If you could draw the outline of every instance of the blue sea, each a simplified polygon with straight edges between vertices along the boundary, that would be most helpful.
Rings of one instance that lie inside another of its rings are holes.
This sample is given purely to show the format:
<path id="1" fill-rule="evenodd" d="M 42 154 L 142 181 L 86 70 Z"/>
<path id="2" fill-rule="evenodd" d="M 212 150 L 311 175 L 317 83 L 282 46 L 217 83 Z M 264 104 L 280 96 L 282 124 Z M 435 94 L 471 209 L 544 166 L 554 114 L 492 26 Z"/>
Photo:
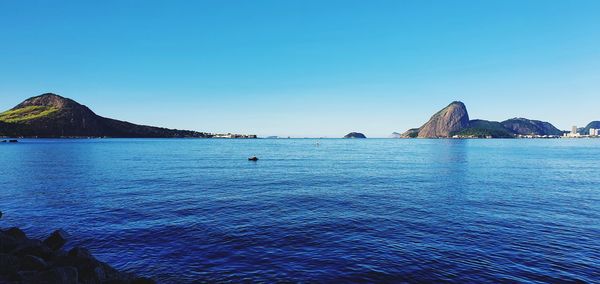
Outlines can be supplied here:
<path id="1" fill-rule="evenodd" d="M 600 281 L 600 139 L 500 140 L 302 139 L 219 140 L 215 139 L 130 139 L 24 140 L 14 144 L 0 144 L 0 210 L 4 212 L 0 227 L 18 226 L 34 237 L 42 238 L 60 227 L 70 234 L 69 246 L 81 245 L 89 248 L 96 257 L 118 268 L 154 278 L 161 283 L 224 282 L 439 282 L 473 283 L 492 282 L 553 283 Z M 261 159 L 256 162 L 247 161 L 253 154 Z"/>

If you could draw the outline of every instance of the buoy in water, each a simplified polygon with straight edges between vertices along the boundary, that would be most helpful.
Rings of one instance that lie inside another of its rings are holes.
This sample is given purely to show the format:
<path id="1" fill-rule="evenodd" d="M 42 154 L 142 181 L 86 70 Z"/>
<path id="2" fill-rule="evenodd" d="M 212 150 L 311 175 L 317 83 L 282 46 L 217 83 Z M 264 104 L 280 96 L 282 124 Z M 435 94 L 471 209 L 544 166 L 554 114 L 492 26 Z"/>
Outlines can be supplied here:
<path id="1" fill-rule="evenodd" d="M 251 161 L 258 161 L 258 158 L 255 156 L 251 156 L 253 157 L 249 157 L 248 160 Z"/>

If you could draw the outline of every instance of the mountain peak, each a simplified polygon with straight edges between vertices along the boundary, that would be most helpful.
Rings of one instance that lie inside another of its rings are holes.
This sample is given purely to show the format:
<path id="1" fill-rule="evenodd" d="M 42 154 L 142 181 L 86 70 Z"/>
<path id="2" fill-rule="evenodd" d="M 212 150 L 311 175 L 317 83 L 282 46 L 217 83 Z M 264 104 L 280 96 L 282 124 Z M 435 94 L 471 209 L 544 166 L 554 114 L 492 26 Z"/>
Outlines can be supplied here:
<path id="1" fill-rule="evenodd" d="M 38 96 L 33 97 L 33 98 L 46 97 L 51 97 L 56 98 L 65 99 L 65 98 L 57 94 L 53 93 L 44 93 Z"/>
<path id="2" fill-rule="evenodd" d="M 15 107 L 13 110 L 27 107 L 36 106 L 50 107 L 59 109 L 63 109 L 69 107 L 78 106 L 82 106 L 76 102 L 72 100 L 53 93 L 45 93 L 38 96 L 32 97 L 24 101 Z"/>
<path id="3" fill-rule="evenodd" d="M 423 138 L 430 138 L 449 137 L 453 133 L 461 130 L 468 126 L 469 120 L 469 116 L 465 104 L 459 101 L 454 101 L 431 117 L 429 121 L 420 128 L 418 133 L 418 137 Z"/>

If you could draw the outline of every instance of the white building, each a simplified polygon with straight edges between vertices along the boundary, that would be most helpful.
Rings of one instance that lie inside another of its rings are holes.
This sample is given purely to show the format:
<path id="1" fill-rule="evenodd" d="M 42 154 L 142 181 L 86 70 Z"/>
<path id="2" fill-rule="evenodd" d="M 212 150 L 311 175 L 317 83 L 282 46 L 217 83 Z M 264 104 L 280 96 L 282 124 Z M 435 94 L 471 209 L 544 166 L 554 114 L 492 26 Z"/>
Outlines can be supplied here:
<path id="1" fill-rule="evenodd" d="M 589 133 L 590 136 L 596 136 L 600 135 L 600 129 L 598 129 L 590 128 Z"/>
<path id="2" fill-rule="evenodd" d="M 578 129 L 577 126 L 573 126 L 571 132 L 569 133 L 564 133 L 563 137 L 568 138 L 577 138 L 581 137 L 581 134 L 578 133 Z"/>

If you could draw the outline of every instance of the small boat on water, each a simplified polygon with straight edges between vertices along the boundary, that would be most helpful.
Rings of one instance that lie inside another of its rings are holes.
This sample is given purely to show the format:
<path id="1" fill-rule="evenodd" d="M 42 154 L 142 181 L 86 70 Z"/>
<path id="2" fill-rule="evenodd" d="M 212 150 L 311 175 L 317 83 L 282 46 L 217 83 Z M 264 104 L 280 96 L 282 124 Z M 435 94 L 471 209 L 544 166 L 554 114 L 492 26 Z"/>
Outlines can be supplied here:
<path id="1" fill-rule="evenodd" d="M 258 158 L 255 156 L 251 156 L 253 157 L 249 157 L 248 160 L 251 161 L 258 161 Z"/>

